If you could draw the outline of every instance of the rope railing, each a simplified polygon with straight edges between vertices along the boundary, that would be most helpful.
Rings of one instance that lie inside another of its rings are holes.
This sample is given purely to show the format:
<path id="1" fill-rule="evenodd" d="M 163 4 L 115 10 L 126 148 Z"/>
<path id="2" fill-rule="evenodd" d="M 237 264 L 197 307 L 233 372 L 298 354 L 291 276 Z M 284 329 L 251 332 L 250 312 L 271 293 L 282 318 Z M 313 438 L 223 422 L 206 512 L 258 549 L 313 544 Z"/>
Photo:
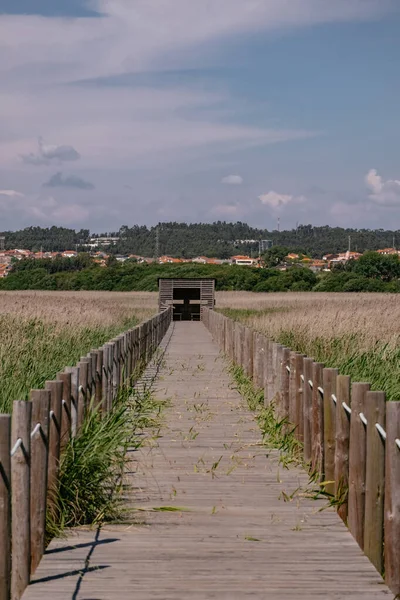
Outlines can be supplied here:
<path id="1" fill-rule="evenodd" d="M 0 415 L 0 506 L 5 507 L 0 512 L 0 562 L 5 560 L 0 572 L 0 598 L 18 600 L 22 595 L 44 552 L 45 547 L 46 513 L 49 498 L 57 487 L 59 460 L 68 440 L 78 434 L 88 413 L 93 410 L 99 410 L 100 417 L 111 411 L 119 391 L 135 385 L 145 365 L 152 357 L 167 332 L 172 319 L 172 310 L 170 308 L 117 337 L 82 358 L 75 367 L 67 367 L 57 376 L 57 380 L 46 382 L 45 389 L 31 391 L 30 401 L 16 401 L 13 405 L 13 421 L 10 415 Z"/>
<path id="2" fill-rule="evenodd" d="M 305 463 L 314 477 L 323 484 L 323 490 L 333 498 L 339 515 L 347 524 L 353 536 L 379 571 L 385 574 L 385 580 L 395 595 L 400 593 L 400 546 L 398 542 L 400 532 L 400 402 L 386 402 L 385 393 L 372 391 L 369 383 L 351 383 L 350 377 L 338 373 L 337 369 L 330 368 L 269 339 L 265 335 L 214 311 L 206 311 L 204 322 L 223 351 L 235 363 L 241 366 L 257 388 L 264 389 L 264 405 L 273 403 L 277 419 L 290 423 L 295 435 L 301 444 Z"/>

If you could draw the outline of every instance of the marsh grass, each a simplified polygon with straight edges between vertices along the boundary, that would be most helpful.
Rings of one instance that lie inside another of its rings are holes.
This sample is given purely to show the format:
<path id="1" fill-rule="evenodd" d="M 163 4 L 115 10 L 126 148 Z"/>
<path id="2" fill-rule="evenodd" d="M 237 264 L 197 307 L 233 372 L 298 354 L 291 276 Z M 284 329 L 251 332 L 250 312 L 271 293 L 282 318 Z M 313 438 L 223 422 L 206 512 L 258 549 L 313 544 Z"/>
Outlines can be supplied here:
<path id="1" fill-rule="evenodd" d="M 45 381 L 53 379 L 63 367 L 75 365 L 80 357 L 92 349 L 100 346 L 121 332 L 135 325 L 156 312 L 155 295 L 151 294 L 87 293 L 27 292 L 1 292 L 0 300 L 0 412 L 10 412 L 13 400 L 28 399 L 30 389 L 43 387 Z"/>
<path id="2" fill-rule="evenodd" d="M 92 407 L 87 416 L 78 435 L 69 441 L 60 459 L 60 472 L 58 488 L 53 492 L 47 516 L 47 538 L 62 535 L 65 529 L 84 525 L 97 525 L 107 522 L 116 522 L 127 521 L 125 501 L 130 486 L 124 473 L 131 459 L 130 454 L 149 441 L 146 432 L 151 431 L 151 435 L 161 427 L 163 408 L 168 405 L 168 400 L 162 401 L 156 400 L 149 388 L 142 391 L 126 387 L 121 389 L 110 412 L 103 415 L 99 408 Z"/>
<path id="3" fill-rule="evenodd" d="M 342 374 L 350 375 L 353 381 L 367 381 L 371 383 L 372 389 L 385 391 L 389 400 L 400 400 L 400 298 L 395 294 L 321 294 L 311 293 L 255 294 L 244 292 L 233 293 L 222 292 L 217 295 L 217 307 L 226 315 L 242 322 L 267 335 L 272 339 L 292 349 L 309 356 L 329 367 L 337 367 Z"/>
<path id="4" fill-rule="evenodd" d="M 294 434 L 295 428 L 289 423 L 287 418 L 279 419 L 276 415 L 275 406 L 273 402 L 264 408 L 264 393 L 262 389 L 258 389 L 253 386 L 252 379 L 246 375 L 241 367 L 235 365 L 231 365 L 230 372 L 236 384 L 236 388 L 241 396 L 245 399 L 250 410 L 256 413 L 256 418 L 262 434 L 262 441 L 265 446 L 279 450 L 280 454 L 280 462 L 286 469 L 290 464 L 303 465 L 302 452 L 302 445 L 296 438 Z"/>

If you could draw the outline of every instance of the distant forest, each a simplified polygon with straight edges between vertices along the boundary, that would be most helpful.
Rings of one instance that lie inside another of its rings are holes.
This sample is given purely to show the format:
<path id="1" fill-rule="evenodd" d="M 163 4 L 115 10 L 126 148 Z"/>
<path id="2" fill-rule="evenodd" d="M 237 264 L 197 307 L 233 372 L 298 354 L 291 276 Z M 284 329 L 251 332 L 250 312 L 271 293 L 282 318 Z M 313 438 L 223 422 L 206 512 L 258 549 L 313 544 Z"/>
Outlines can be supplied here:
<path id="1" fill-rule="evenodd" d="M 293 251 L 319 257 L 325 253 L 333 253 L 342 252 L 348 249 L 350 236 L 351 250 L 362 252 L 400 244 L 400 230 L 389 230 L 347 229 L 338 227 L 301 225 L 294 229 L 280 232 L 254 228 L 242 222 L 232 223 L 218 221 L 211 224 L 195 223 L 191 224 L 172 222 L 153 227 L 135 225 L 131 227 L 124 225 L 117 231 L 92 235 L 88 229 L 75 230 L 54 226 L 49 228 L 31 227 L 14 232 L 8 231 L 1 233 L 6 239 L 6 249 L 15 248 L 23 248 L 35 251 L 60 251 L 70 249 L 84 250 L 90 238 L 96 236 L 120 237 L 119 242 L 114 246 L 107 248 L 109 252 L 117 254 L 135 254 L 151 257 L 156 255 L 157 228 L 158 230 L 158 247 L 160 256 L 166 254 L 175 257 L 192 258 L 198 255 L 220 258 L 228 258 L 235 254 L 258 255 L 258 243 L 237 243 L 237 240 L 271 240 L 274 245 L 284 246 Z"/>

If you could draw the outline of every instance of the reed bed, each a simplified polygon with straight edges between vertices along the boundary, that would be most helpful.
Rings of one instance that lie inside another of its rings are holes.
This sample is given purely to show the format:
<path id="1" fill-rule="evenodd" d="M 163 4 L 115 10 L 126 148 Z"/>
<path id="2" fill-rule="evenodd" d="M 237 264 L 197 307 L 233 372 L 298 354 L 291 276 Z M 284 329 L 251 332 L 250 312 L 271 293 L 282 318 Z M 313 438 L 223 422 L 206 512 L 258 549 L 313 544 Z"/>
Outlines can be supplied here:
<path id="1" fill-rule="evenodd" d="M 42 388 L 46 380 L 52 379 L 66 366 L 75 364 L 82 355 L 104 343 L 122 331 L 148 318 L 157 311 L 157 295 L 145 292 L 128 293 L 98 292 L 49 292 L 24 291 L 20 292 L 0 292 L 0 412 L 10 412 L 13 400 L 28 398 L 30 388 Z"/>
<path id="2" fill-rule="evenodd" d="M 400 298 L 394 294 L 360 294 L 298 293 L 256 294 L 248 292 L 219 292 L 217 296 L 217 307 L 229 316 L 242 321 L 257 330 L 261 331 L 274 340 L 324 363 L 327 367 L 338 367 L 341 373 L 350 375 L 353 381 L 369 381 L 373 388 L 385 391 L 389 400 L 400 400 Z"/>

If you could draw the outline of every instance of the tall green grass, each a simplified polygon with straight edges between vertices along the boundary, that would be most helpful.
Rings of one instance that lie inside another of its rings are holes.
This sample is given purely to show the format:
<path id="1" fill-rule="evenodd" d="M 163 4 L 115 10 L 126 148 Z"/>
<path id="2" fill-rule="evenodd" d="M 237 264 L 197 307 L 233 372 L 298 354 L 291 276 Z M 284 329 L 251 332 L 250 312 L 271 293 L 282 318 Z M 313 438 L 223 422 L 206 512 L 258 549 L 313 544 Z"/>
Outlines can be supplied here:
<path id="1" fill-rule="evenodd" d="M 392 341 L 382 340 L 371 341 L 368 336 L 368 331 L 353 332 L 336 336 L 334 332 L 324 332 L 316 336 L 311 336 L 307 325 L 300 322 L 296 327 L 288 328 L 283 322 L 273 337 L 276 342 L 308 356 L 328 367 L 338 368 L 341 374 L 349 375 L 353 381 L 365 381 L 371 383 L 372 389 L 384 391 L 388 400 L 400 400 L 400 346 Z M 273 312 L 282 312 L 275 309 L 256 310 L 250 309 L 229 309 L 224 308 L 219 311 L 232 319 L 250 324 L 260 330 L 265 332 L 262 321 L 263 315 Z M 377 310 L 377 320 L 380 314 Z M 282 310 L 288 312 L 284 307 Z"/>
<path id="2" fill-rule="evenodd" d="M 231 365 L 230 372 L 236 384 L 236 388 L 241 396 L 245 399 L 250 410 L 256 413 L 256 418 L 262 434 L 263 443 L 269 447 L 279 450 L 280 454 L 280 461 L 286 468 L 291 464 L 303 464 L 302 451 L 302 445 L 296 438 L 294 434 L 295 429 L 289 422 L 287 418 L 277 418 L 274 402 L 272 402 L 266 407 L 264 407 L 264 390 L 255 388 L 252 379 L 245 374 L 242 367 L 235 365 Z"/>
<path id="3" fill-rule="evenodd" d="M 135 316 L 111 326 L 94 325 L 85 327 L 45 322 L 36 318 L 27 319 L 9 314 L 2 314 L 0 318 L 0 413 L 11 413 L 12 401 L 27 399 L 31 389 L 43 387 L 46 380 L 54 379 L 57 373 L 66 366 L 73 366 L 79 359 L 93 348 L 97 348 L 121 332 L 137 324 L 138 320 Z"/>
<path id="4" fill-rule="evenodd" d="M 130 451 L 138 449 L 149 438 L 143 433 L 160 429 L 162 411 L 168 402 L 155 399 L 150 389 L 140 392 L 129 387 L 121 388 L 110 413 L 102 414 L 99 408 L 93 408 L 88 414 L 77 436 L 69 441 L 61 457 L 58 486 L 51 494 L 53 500 L 47 515 L 47 538 L 61 535 L 65 529 L 85 525 L 98 525 L 108 521 L 119 521 L 127 519 L 125 502 L 129 486 L 124 474 L 129 461 Z"/>

